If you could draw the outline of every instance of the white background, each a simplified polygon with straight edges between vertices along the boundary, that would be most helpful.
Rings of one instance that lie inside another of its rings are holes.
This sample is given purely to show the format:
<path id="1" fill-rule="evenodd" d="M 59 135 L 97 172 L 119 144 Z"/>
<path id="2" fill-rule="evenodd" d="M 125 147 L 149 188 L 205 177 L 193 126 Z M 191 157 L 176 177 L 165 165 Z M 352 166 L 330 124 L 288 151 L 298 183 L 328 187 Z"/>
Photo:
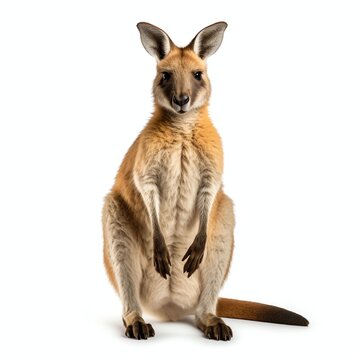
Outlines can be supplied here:
<path id="1" fill-rule="evenodd" d="M 12 1 L 0 2 L 0 217 L 0 358 L 5 359 L 75 359 L 174 358 L 183 357 L 259 359 L 358 359 L 359 296 L 360 178 L 360 46 L 360 13 L 357 1 L 174 1 Z M 103 197 L 108 191 L 125 152 L 149 118 L 152 110 L 151 86 L 155 73 L 155 61 L 143 50 L 136 27 L 137 21 L 147 21 L 162 27 L 178 45 L 186 45 L 201 28 L 219 20 L 226 20 L 229 24 L 222 47 L 208 62 L 213 90 L 210 113 L 223 139 L 225 154 L 224 187 L 236 204 L 236 247 L 231 272 L 221 295 L 270 303 L 299 312 L 310 320 L 310 328 L 303 328 L 229 320 L 236 337 L 229 343 L 210 342 L 187 322 L 167 324 L 154 320 L 155 338 L 142 342 L 126 339 L 122 328 L 120 303 L 107 281 L 102 263 L 102 240 L 100 217 Z"/>

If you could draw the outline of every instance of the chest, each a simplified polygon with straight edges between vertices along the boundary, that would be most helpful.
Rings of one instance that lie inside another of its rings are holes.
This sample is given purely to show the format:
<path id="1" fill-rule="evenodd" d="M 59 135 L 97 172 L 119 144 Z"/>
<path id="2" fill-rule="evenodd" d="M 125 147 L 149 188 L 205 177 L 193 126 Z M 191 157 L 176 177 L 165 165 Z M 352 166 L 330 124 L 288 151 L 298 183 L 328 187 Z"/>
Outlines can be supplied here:
<path id="1" fill-rule="evenodd" d="M 161 163 L 159 177 L 160 211 L 163 228 L 168 228 L 170 232 L 174 232 L 174 227 L 179 227 L 184 228 L 195 215 L 195 210 L 196 200 L 201 178 L 200 169 L 200 160 L 196 150 L 190 143 L 183 142 L 177 145 L 163 153 L 161 157 Z"/>

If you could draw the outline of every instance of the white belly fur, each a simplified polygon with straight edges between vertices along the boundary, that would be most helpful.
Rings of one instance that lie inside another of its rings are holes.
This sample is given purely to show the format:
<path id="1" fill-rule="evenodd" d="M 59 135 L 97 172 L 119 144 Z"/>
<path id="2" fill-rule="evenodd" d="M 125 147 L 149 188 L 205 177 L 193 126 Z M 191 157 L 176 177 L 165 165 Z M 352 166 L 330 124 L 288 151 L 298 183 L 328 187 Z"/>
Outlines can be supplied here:
<path id="1" fill-rule="evenodd" d="M 189 143 L 178 144 L 172 152 L 167 152 L 168 156 L 165 160 L 163 166 L 163 171 L 160 177 L 160 224 L 171 258 L 171 277 L 165 280 L 156 272 L 152 263 L 147 263 L 144 269 L 144 276 L 140 291 L 142 304 L 146 310 L 168 320 L 176 320 L 194 312 L 200 293 L 200 276 L 198 270 L 189 278 L 183 272 L 184 264 L 181 260 L 197 234 L 198 226 L 198 217 L 195 210 L 196 198 L 200 180 L 197 155 Z"/>

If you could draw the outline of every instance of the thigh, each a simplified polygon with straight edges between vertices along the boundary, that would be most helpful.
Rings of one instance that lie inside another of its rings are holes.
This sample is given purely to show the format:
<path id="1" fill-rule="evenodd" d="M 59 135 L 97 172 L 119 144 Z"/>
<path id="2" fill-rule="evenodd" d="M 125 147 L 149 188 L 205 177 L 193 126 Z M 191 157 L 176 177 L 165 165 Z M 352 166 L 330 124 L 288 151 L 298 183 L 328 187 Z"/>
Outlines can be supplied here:
<path id="1" fill-rule="evenodd" d="M 105 199 L 102 222 L 103 222 L 104 252 L 104 264 L 111 282 L 115 289 L 119 292 L 119 276 L 125 277 L 130 277 L 138 283 L 140 282 L 142 271 L 142 256 L 141 245 L 139 242 L 139 236 L 134 218 L 121 196 L 110 193 Z"/>
<path id="2" fill-rule="evenodd" d="M 208 237 L 207 242 L 205 263 L 207 263 L 207 267 L 213 267 L 218 269 L 221 273 L 221 285 L 222 285 L 228 273 L 232 257 L 234 245 L 234 234 L 235 220 L 232 200 L 225 194 L 221 191 L 218 195 L 215 201 L 211 214 L 208 229 Z"/>

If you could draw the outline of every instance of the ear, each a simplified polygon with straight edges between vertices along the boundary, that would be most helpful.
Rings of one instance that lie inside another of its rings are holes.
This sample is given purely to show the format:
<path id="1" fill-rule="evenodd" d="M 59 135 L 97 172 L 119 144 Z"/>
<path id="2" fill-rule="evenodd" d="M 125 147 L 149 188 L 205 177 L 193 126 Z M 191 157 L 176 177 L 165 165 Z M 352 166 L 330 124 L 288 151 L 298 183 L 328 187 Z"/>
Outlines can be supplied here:
<path id="1" fill-rule="evenodd" d="M 205 60 L 208 57 L 216 52 L 221 45 L 225 29 L 227 28 L 227 22 L 217 22 L 201 30 L 195 37 L 188 46 L 190 48 L 201 58 Z"/>
<path id="2" fill-rule="evenodd" d="M 140 33 L 142 43 L 144 47 L 149 54 L 153 56 L 159 61 L 163 59 L 170 51 L 174 45 L 170 38 L 164 31 L 157 27 L 148 23 L 144 22 L 137 23 L 137 27 Z"/>

